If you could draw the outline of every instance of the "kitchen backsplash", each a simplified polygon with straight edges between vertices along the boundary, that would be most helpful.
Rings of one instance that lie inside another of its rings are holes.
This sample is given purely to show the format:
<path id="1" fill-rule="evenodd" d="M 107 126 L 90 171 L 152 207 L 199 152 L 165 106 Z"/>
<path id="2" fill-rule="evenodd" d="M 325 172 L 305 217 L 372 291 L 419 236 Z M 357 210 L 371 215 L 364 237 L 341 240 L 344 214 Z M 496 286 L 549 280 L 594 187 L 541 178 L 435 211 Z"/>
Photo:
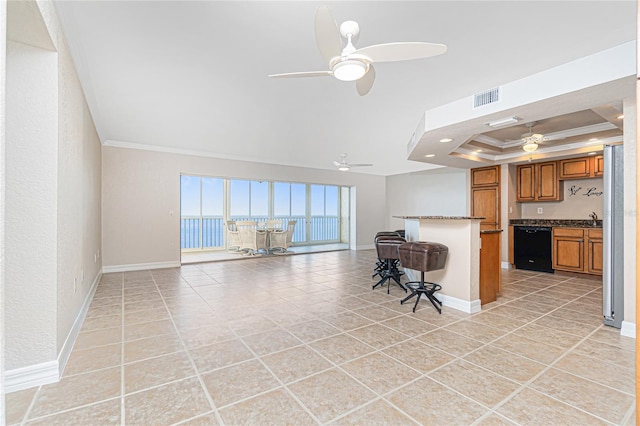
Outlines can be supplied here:
<path id="1" fill-rule="evenodd" d="M 560 202 L 537 202 L 519 203 L 521 210 L 521 219 L 589 219 L 589 214 L 595 212 L 600 220 L 603 216 L 603 182 L 602 178 L 590 178 L 592 179 L 570 180 L 564 181 L 564 200 Z M 542 208 L 542 213 L 538 213 L 538 208 Z"/>

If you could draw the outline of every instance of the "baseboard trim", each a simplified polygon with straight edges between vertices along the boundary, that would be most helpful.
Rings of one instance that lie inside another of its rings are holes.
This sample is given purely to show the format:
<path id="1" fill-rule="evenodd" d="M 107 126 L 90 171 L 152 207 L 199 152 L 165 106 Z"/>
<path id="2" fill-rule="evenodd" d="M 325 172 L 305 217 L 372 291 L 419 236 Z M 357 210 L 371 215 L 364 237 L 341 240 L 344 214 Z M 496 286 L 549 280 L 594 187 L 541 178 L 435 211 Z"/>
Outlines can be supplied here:
<path id="1" fill-rule="evenodd" d="M 121 265 L 103 266 L 102 273 L 124 272 L 155 269 L 174 268 L 182 266 L 179 261 L 169 261 L 167 262 L 161 262 L 145 263 L 135 264 Z"/>
<path id="2" fill-rule="evenodd" d="M 442 302 L 443 306 L 455 309 L 467 313 L 475 313 L 481 311 L 481 306 L 480 299 L 469 301 L 450 296 L 440 293 L 436 293 L 436 295 Z M 408 269 L 404 269 L 407 278 L 411 281 L 417 281 L 420 279 L 417 275 L 414 270 Z M 425 299 L 421 299 L 421 301 Z"/>
<path id="3" fill-rule="evenodd" d="M 4 385 L 4 389 L 6 393 L 14 392 L 34 387 L 58 382 L 61 377 L 85 318 L 101 277 L 102 275 L 102 270 L 100 270 L 92 283 L 89 291 L 86 296 L 81 310 L 77 316 L 69 333 L 56 360 L 7 371 L 4 374 L 5 380 Z"/>
<path id="4" fill-rule="evenodd" d="M 507 262 L 501 262 L 501 268 L 504 269 L 511 269 L 512 266 L 511 263 Z"/>
<path id="5" fill-rule="evenodd" d="M 62 377 L 62 375 L 72 351 L 74 345 L 85 319 L 102 274 L 102 270 L 99 270 L 93 282 L 89 291 L 86 296 L 81 309 L 77 316 L 71 329 L 64 343 L 58 356 L 59 377 Z"/>
<path id="6" fill-rule="evenodd" d="M 59 375 L 58 360 L 41 363 L 4 372 L 4 389 L 6 393 L 10 393 L 46 384 L 55 383 L 59 381 Z"/>
<path id="7" fill-rule="evenodd" d="M 634 323 L 629 322 L 625 321 L 622 321 L 621 326 L 620 335 L 627 337 L 636 338 L 636 324 Z"/>
<path id="8" fill-rule="evenodd" d="M 442 301 L 443 306 L 449 307 L 467 313 L 476 313 L 481 311 L 481 304 L 480 299 L 469 301 L 464 300 L 450 296 L 442 294 L 438 294 L 438 298 Z"/>
<path id="9" fill-rule="evenodd" d="M 375 249 L 375 245 L 373 244 L 370 244 L 366 245 L 362 245 L 356 246 L 356 250 L 368 250 Z"/>

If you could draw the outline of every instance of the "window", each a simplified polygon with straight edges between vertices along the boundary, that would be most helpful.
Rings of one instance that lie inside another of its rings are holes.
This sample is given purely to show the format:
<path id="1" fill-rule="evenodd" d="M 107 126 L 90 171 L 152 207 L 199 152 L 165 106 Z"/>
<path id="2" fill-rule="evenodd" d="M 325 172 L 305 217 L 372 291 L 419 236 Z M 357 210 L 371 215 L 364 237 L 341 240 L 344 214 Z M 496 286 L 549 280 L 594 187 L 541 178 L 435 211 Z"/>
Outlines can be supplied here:
<path id="1" fill-rule="evenodd" d="M 225 179 L 182 175 L 181 180 L 181 249 L 200 249 L 221 248 L 225 247 L 225 220 L 251 220 L 263 222 L 270 218 L 281 219 L 285 229 L 288 221 L 296 221 L 293 242 L 299 244 L 324 243 L 341 241 L 340 234 L 340 187 L 331 185 L 323 185 L 286 182 L 275 182 L 235 179 Z"/>
<path id="2" fill-rule="evenodd" d="M 181 249 L 224 247 L 223 215 L 224 197 L 224 180 L 220 179 L 181 175 Z"/>
<path id="3" fill-rule="evenodd" d="M 311 241 L 325 241 L 338 240 L 340 236 L 339 231 L 339 205 L 338 186 L 311 185 Z"/>

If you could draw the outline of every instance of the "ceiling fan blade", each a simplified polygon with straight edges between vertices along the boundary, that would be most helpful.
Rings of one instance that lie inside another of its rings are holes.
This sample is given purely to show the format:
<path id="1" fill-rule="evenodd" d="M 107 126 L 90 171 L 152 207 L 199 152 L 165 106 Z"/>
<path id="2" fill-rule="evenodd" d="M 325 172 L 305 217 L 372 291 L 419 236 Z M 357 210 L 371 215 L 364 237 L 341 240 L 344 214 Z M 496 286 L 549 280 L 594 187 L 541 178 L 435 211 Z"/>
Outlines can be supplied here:
<path id="1" fill-rule="evenodd" d="M 310 72 L 298 72 L 288 73 L 274 74 L 267 76 L 273 78 L 289 78 L 312 77 L 319 77 L 332 76 L 334 72 L 330 71 L 314 71 Z"/>
<path id="2" fill-rule="evenodd" d="M 373 164 L 349 164 L 350 167 L 362 167 L 373 166 Z"/>
<path id="3" fill-rule="evenodd" d="M 333 161 L 333 165 L 336 167 L 340 167 L 343 163 L 341 163 L 337 161 Z"/>
<path id="4" fill-rule="evenodd" d="M 370 64 L 368 72 L 361 78 L 356 81 L 356 88 L 359 95 L 362 96 L 366 95 L 372 87 L 375 80 L 375 70 L 372 64 Z"/>
<path id="5" fill-rule="evenodd" d="M 356 50 L 353 54 L 363 55 L 369 58 L 374 62 L 390 62 L 425 58 L 442 54 L 447 51 L 447 46 L 443 44 L 420 42 L 398 42 L 392 43 L 373 45 Z"/>
<path id="6" fill-rule="evenodd" d="M 315 19 L 315 32 L 317 45 L 320 52 L 328 63 L 333 58 L 341 55 L 342 49 L 342 39 L 336 22 L 330 10 L 327 6 L 321 6 L 316 10 Z"/>

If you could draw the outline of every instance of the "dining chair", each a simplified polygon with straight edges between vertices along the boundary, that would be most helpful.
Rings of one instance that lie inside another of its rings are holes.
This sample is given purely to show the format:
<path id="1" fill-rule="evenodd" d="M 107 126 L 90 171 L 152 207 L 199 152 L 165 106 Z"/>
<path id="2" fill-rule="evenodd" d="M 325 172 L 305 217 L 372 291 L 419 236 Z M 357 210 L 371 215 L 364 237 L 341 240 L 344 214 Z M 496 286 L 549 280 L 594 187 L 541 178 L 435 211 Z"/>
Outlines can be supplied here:
<path id="1" fill-rule="evenodd" d="M 238 230 L 237 229 L 235 221 L 227 221 L 226 226 L 227 226 L 228 244 L 228 250 L 234 251 L 239 253 L 241 249 L 241 242 Z"/>
<path id="2" fill-rule="evenodd" d="M 236 226 L 239 233 L 241 244 L 240 250 L 247 250 L 247 254 L 253 256 L 260 256 L 259 250 L 267 251 L 267 231 L 257 229 L 257 222 L 253 221 L 237 221 Z"/>
<path id="3" fill-rule="evenodd" d="M 282 229 L 275 230 L 269 231 L 269 251 L 273 254 L 283 254 L 287 253 L 287 231 Z"/>
<path id="4" fill-rule="evenodd" d="M 288 251 L 288 248 L 293 246 L 292 241 L 295 228 L 297 221 L 293 220 L 289 220 L 287 225 L 286 248 Z"/>
<path id="5" fill-rule="evenodd" d="M 266 229 L 271 231 L 276 230 L 281 230 L 282 228 L 282 220 L 276 219 L 268 219 L 266 222 Z"/>

